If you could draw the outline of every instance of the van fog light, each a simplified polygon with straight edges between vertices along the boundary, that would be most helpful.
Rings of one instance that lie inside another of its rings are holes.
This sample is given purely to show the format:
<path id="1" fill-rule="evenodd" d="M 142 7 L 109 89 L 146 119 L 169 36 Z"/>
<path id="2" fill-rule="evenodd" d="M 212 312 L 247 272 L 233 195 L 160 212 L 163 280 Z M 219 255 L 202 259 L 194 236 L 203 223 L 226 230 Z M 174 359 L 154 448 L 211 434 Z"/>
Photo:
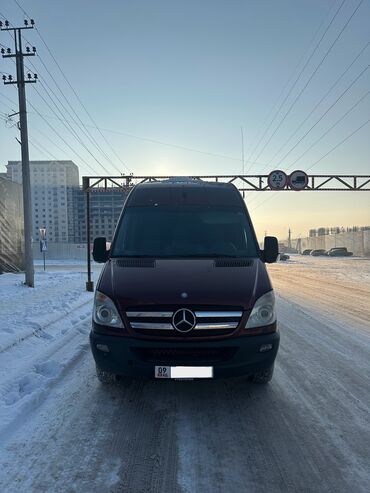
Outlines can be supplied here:
<path id="1" fill-rule="evenodd" d="M 104 344 L 96 344 L 96 348 L 101 351 L 107 353 L 111 352 L 110 351 L 108 346 Z"/>
<path id="2" fill-rule="evenodd" d="M 271 344 L 265 344 L 260 346 L 259 352 L 266 352 L 272 349 L 273 345 Z"/>

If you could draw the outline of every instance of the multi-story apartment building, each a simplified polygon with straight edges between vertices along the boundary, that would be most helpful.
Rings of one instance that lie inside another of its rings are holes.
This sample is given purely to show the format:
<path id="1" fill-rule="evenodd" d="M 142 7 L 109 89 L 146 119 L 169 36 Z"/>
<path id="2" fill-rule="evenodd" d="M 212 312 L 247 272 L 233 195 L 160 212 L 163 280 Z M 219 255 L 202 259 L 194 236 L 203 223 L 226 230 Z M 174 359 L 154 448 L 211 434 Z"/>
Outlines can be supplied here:
<path id="1" fill-rule="evenodd" d="M 115 227 L 119 218 L 122 207 L 127 196 L 127 192 L 123 191 L 118 188 L 113 187 L 106 190 L 97 188 L 90 191 L 90 231 L 92 240 L 96 237 L 101 236 L 105 236 L 109 242 L 112 239 Z M 75 224 L 74 241 L 78 243 L 86 242 L 86 200 L 85 193 L 80 189 L 74 189 L 74 226 Z"/>
<path id="2" fill-rule="evenodd" d="M 39 229 L 46 227 L 48 240 L 51 242 L 75 242 L 74 233 L 75 235 L 74 214 L 73 207 L 74 203 L 73 196 L 75 189 L 79 187 L 79 174 L 78 167 L 71 161 L 30 161 L 31 196 L 32 205 L 33 237 L 34 241 L 39 240 Z M 21 161 L 9 161 L 7 167 L 7 175 L 10 180 L 22 184 Z"/>

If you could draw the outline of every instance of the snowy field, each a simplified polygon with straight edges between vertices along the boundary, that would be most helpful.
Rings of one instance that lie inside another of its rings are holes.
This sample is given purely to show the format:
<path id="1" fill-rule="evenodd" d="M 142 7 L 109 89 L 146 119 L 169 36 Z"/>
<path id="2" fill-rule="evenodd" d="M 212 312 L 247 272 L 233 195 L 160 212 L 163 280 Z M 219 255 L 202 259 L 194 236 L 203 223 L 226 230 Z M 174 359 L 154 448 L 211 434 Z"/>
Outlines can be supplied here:
<path id="1" fill-rule="evenodd" d="M 92 300 L 92 294 L 85 291 L 86 267 L 83 262 L 49 262 L 45 273 L 38 261 L 35 290 L 22 286 L 22 274 L 0 275 L 0 493 L 102 493 L 331 492 L 369 492 L 370 477 L 370 259 L 350 258 L 319 258 L 292 256 L 290 261 L 268 266 L 277 295 L 281 343 L 273 382 L 265 387 L 253 386 L 242 379 L 192 382 L 130 380 L 110 388 L 101 387 L 94 374 L 94 365 L 88 346 Z"/>

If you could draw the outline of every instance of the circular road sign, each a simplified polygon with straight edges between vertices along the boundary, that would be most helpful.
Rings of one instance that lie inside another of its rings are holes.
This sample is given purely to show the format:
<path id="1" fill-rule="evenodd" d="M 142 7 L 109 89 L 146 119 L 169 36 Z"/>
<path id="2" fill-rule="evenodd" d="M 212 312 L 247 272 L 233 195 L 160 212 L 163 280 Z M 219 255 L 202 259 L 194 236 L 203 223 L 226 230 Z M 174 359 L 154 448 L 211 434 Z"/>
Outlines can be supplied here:
<path id="1" fill-rule="evenodd" d="M 290 188 L 298 191 L 304 189 L 308 184 L 308 176 L 304 171 L 300 170 L 295 170 L 297 171 L 292 172 L 289 177 L 289 186 Z"/>
<path id="2" fill-rule="evenodd" d="M 268 176 L 268 185 L 271 189 L 276 190 L 284 189 L 287 186 L 288 178 L 284 171 L 278 170 L 273 170 Z"/>

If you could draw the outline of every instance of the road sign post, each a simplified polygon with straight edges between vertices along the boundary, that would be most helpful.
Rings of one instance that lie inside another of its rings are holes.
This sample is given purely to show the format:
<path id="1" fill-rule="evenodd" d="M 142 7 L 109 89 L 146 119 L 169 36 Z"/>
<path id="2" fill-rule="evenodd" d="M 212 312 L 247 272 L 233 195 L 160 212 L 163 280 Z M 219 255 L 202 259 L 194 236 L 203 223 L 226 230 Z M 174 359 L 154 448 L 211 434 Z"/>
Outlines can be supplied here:
<path id="1" fill-rule="evenodd" d="M 40 235 L 40 251 L 43 255 L 43 269 L 45 272 L 46 268 L 46 257 L 47 245 L 46 232 L 46 228 L 41 228 L 39 229 Z"/>

